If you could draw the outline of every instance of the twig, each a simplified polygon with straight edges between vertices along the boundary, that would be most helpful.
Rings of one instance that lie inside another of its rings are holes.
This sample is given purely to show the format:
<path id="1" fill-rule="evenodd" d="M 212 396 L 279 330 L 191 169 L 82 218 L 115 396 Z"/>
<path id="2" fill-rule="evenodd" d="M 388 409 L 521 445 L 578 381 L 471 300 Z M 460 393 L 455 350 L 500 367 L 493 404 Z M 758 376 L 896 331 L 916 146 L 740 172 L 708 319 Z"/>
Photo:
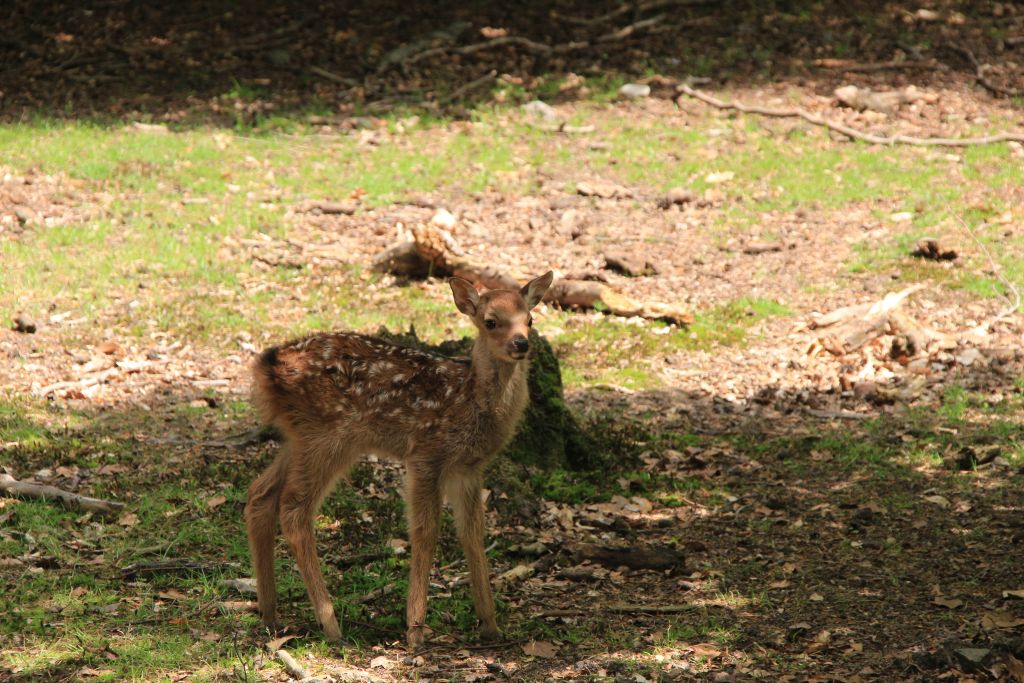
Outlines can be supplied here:
<path id="1" fill-rule="evenodd" d="M 1024 132 L 1003 133 L 981 137 L 961 138 L 921 138 L 903 135 L 883 136 L 866 133 L 847 126 L 821 117 L 800 109 L 772 109 L 735 103 L 728 103 L 696 90 L 687 85 L 683 84 L 677 87 L 680 92 L 719 109 L 730 110 L 776 118 L 800 118 L 814 125 L 825 127 L 853 139 L 881 145 L 890 145 L 901 144 L 917 146 L 933 146 L 962 147 L 1012 141 L 1024 142 Z"/>
<path id="2" fill-rule="evenodd" d="M 808 415 L 819 419 L 831 420 L 835 419 L 856 420 L 866 420 L 875 417 L 874 415 L 844 410 L 835 411 L 814 409 L 809 408 L 805 410 Z"/>
<path id="3" fill-rule="evenodd" d="M 640 13 L 670 6 L 693 6 L 709 4 L 714 4 L 716 0 L 651 0 L 651 1 L 634 5 L 630 3 L 626 3 L 614 10 L 592 18 L 576 17 L 562 14 L 552 9 L 550 16 L 555 19 L 583 26 L 592 26 L 612 20 L 631 12 Z"/>
<path id="4" fill-rule="evenodd" d="M 52 486 L 19 481 L 10 475 L 0 473 L 0 491 L 14 497 L 40 499 L 57 499 L 69 507 L 100 513 L 116 513 L 125 507 L 123 503 L 94 498 L 77 494 Z"/>
<path id="5" fill-rule="evenodd" d="M 361 605 L 370 602 L 376 599 L 384 597 L 393 593 L 397 590 L 397 583 L 391 582 L 374 589 L 362 596 L 350 600 L 350 604 Z"/>
<path id="6" fill-rule="evenodd" d="M 341 76 L 316 65 L 308 66 L 308 70 L 312 73 L 326 79 L 349 87 L 353 87 L 359 85 L 357 80 Z"/>
<path id="7" fill-rule="evenodd" d="M 1020 308 L 1022 301 L 1019 288 L 1002 274 L 1002 269 L 993 256 L 991 252 L 967 223 L 958 213 L 954 213 L 955 218 L 983 252 L 989 261 L 990 267 L 996 277 L 1013 295 L 1013 300 L 1007 299 L 1008 305 L 994 317 L 986 321 L 983 326 L 988 327 L 1015 312 Z"/>
<path id="8" fill-rule="evenodd" d="M 455 101 L 472 91 L 496 80 L 497 75 L 497 71 L 493 69 L 486 74 L 461 86 L 447 95 L 439 99 L 439 103 L 443 104 Z"/>
<path id="9" fill-rule="evenodd" d="M 171 560 L 165 561 L 132 564 L 120 569 L 121 579 L 128 579 L 140 574 L 162 573 L 209 570 L 214 568 L 213 564 L 206 562 L 186 560 Z"/>
<path id="10" fill-rule="evenodd" d="M 980 63 L 972 51 L 967 47 L 951 43 L 947 43 L 947 47 L 963 55 L 971 64 L 975 70 L 975 77 L 978 83 L 994 94 L 1009 97 L 1017 97 L 1024 96 L 1024 90 L 1004 87 L 989 80 L 985 73 L 989 65 Z"/>
<path id="11" fill-rule="evenodd" d="M 539 618 L 581 616 L 598 613 L 613 614 L 676 614 L 695 610 L 698 606 L 692 605 L 664 605 L 660 606 L 638 605 L 610 605 L 608 606 L 594 606 L 584 609 L 559 609 L 542 612 L 533 616 Z"/>
<path id="12" fill-rule="evenodd" d="M 938 69 L 942 66 L 934 60 L 908 60 L 873 63 L 857 63 L 847 60 L 826 58 L 815 60 L 814 64 L 818 67 L 837 70 L 850 73 L 868 73 L 889 70 L 914 69 Z"/>

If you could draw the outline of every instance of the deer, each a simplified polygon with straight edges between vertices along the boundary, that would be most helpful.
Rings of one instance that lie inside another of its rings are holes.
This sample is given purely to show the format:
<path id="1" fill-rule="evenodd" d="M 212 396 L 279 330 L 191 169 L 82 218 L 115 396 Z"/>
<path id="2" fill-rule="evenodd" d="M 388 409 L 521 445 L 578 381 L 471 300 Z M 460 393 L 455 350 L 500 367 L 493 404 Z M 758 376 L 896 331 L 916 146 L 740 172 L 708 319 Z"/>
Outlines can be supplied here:
<path id="1" fill-rule="evenodd" d="M 363 455 L 373 454 L 405 463 L 404 491 L 411 550 L 406 614 L 408 647 L 415 650 L 424 644 L 428 581 L 439 533 L 439 522 L 444 499 L 450 504 L 469 571 L 472 598 L 482 641 L 500 638 L 484 545 L 485 513 L 482 492 L 484 468 L 511 440 L 528 404 L 529 335 L 535 309 L 552 283 L 553 273 L 549 271 L 516 290 L 496 289 L 479 292 L 470 281 L 454 276 L 448 280 L 457 310 L 469 317 L 477 332 L 469 358 L 449 358 L 395 345 L 376 337 L 349 332 L 319 333 L 265 349 L 253 364 L 253 402 L 263 422 L 277 427 L 285 438 L 273 462 L 251 483 L 244 512 L 262 624 L 276 630 L 276 593 L 274 571 L 274 546 L 279 526 L 302 576 L 317 620 L 328 640 L 341 641 L 341 631 L 320 567 L 312 523 L 324 498 Z"/>

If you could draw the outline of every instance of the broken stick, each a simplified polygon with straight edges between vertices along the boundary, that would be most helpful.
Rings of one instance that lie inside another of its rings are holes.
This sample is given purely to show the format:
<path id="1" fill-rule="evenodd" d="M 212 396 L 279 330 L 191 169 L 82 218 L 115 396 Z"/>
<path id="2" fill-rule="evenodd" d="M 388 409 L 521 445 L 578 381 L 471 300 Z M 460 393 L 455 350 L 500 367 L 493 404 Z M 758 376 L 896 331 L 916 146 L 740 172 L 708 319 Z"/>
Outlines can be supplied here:
<path id="1" fill-rule="evenodd" d="M 890 145 L 901 144 L 919 146 L 963 147 L 1013 141 L 1024 143 L 1024 132 L 1001 133 L 987 136 L 966 138 L 921 138 L 903 135 L 883 136 L 863 132 L 846 125 L 829 120 L 801 109 L 774 109 L 737 103 L 728 103 L 696 90 L 685 84 L 680 84 L 678 91 L 719 109 L 730 110 L 776 118 L 800 118 L 814 125 L 824 127 L 853 139 L 880 145 Z"/>
<path id="2" fill-rule="evenodd" d="M 125 507 L 123 503 L 93 498 L 77 494 L 52 486 L 19 481 L 7 474 L 0 474 L 0 491 L 14 497 L 38 499 L 55 499 L 70 507 L 87 511 L 103 513 L 116 513 Z"/>

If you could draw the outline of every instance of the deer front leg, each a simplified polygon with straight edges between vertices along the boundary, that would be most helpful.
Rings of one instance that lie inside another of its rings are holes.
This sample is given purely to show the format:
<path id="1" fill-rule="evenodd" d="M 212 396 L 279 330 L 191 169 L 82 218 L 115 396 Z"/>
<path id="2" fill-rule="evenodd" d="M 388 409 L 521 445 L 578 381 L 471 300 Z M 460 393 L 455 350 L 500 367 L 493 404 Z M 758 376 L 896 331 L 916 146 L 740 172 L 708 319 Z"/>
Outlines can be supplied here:
<path id="1" fill-rule="evenodd" d="M 492 592 L 488 562 L 484 548 L 485 526 L 485 516 L 482 495 L 482 483 L 476 475 L 466 478 L 455 478 L 447 486 L 448 501 L 452 506 L 460 540 L 468 564 L 474 607 L 480 623 L 482 640 L 497 640 L 501 635 L 496 623 L 494 602 Z"/>
<path id="2" fill-rule="evenodd" d="M 417 472 L 410 466 L 406 493 L 408 510 L 408 523 L 411 545 L 411 556 L 407 611 L 407 641 L 410 648 L 415 649 L 423 644 L 424 637 L 428 581 L 438 537 L 439 520 L 441 508 L 441 494 L 437 475 L 429 472 Z"/>

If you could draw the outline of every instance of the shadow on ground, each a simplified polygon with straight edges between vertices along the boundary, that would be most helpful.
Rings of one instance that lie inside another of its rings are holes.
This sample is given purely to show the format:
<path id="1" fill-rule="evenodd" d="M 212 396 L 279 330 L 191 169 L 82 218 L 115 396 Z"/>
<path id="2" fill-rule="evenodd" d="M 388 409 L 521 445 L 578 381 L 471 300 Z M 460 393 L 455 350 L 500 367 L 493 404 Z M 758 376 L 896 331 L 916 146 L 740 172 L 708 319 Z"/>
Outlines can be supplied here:
<path id="1" fill-rule="evenodd" d="M 352 1 L 313 5 L 301 2 L 230 2 L 137 3 L 123 0 L 94 4 L 16 0 L 8 5 L 0 52 L 0 117 L 10 120 L 33 116 L 110 120 L 143 119 L 253 126 L 286 112 L 303 111 L 323 118 L 401 108 L 441 110 L 458 115 L 464 104 L 581 97 L 624 80 L 659 74 L 674 79 L 696 76 L 734 81 L 814 78 L 830 82 L 843 76 L 834 64 L 905 62 L 923 67 L 885 70 L 895 78 L 943 79 L 942 68 L 975 71 L 963 48 L 968 48 L 980 62 L 1012 63 L 1012 44 L 1002 40 L 1019 32 L 1024 13 L 1013 3 L 937 2 L 922 15 L 916 6 L 898 3 L 783 1 L 752 3 L 730 0 L 620 2 L 533 2 L 421 3 Z"/>

